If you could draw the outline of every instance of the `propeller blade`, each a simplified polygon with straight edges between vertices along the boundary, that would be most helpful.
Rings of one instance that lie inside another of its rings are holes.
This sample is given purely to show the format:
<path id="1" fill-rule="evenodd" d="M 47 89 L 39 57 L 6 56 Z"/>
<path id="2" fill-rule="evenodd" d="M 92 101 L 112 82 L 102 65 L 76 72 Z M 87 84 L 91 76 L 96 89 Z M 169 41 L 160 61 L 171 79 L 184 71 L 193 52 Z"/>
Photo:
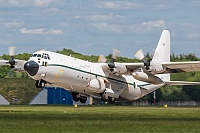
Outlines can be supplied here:
<path id="1" fill-rule="evenodd" d="M 107 60 L 104 55 L 100 55 L 98 59 L 98 63 L 106 63 L 107 61 Z"/>
<path id="2" fill-rule="evenodd" d="M 143 60 L 145 57 L 143 52 L 141 48 L 140 50 L 137 51 L 134 56 L 136 59 Z"/>
<path id="3" fill-rule="evenodd" d="M 10 46 L 9 48 L 8 46 L 9 52 L 10 57 L 11 56 L 14 56 L 15 55 L 15 51 L 16 47 L 14 46 Z"/>
<path id="4" fill-rule="evenodd" d="M 116 49 L 113 49 L 112 59 L 113 61 L 114 62 L 119 54 L 120 54 L 120 51 Z"/>
<path id="5" fill-rule="evenodd" d="M 155 53 L 155 49 L 153 49 L 153 50 L 150 55 L 149 55 L 152 60 L 153 58 Z"/>

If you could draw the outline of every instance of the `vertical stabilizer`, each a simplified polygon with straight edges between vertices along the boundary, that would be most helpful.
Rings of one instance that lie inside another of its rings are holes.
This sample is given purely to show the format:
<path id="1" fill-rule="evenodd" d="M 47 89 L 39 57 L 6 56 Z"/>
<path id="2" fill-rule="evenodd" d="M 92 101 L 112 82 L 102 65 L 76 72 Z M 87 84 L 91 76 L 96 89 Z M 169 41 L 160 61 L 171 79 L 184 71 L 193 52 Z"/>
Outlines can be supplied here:
<path id="1" fill-rule="evenodd" d="M 161 62 L 159 63 L 164 62 L 170 62 L 170 32 L 167 30 L 163 30 L 163 32 L 162 33 L 156 49 L 153 57 L 152 62 Z"/>
<path id="2" fill-rule="evenodd" d="M 170 32 L 167 30 L 163 30 L 163 32 L 162 33 L 156 49 L 152 60 L 151 62 L 153 63 L 157 63 L 170 62 Z M 163 79 L 165 81 L 170 81 L 170 74 L 162 74 L 158 76 Z"/>

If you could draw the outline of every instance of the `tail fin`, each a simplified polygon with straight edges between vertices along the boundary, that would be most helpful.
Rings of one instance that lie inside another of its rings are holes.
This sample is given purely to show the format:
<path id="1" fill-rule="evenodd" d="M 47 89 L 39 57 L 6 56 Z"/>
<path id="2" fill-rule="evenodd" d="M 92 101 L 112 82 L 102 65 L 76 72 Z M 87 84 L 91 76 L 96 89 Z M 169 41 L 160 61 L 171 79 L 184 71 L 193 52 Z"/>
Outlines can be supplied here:
<path id="1" fill-rule="evenodd" d="M 170 32 L 167 30 L 163 30 L 163 32 L 162 33 L 156 49 L 153 57 L 152 62 L 161 62 L 159 63 L 164 62 L 170 62 Z"/>
<path id="2" fill-rule="evenodd" d="M 170 32 L 167 30 L 163 30 L 163 32 L 162 33 L 156 49 L 152 60 L 151 62 L 159 63 L 166 62 L 170 62 Z M 166 81 L 170 81 L 170 74 L 160 74 L 159 77 L 163 79 L 162 80 Z"/>

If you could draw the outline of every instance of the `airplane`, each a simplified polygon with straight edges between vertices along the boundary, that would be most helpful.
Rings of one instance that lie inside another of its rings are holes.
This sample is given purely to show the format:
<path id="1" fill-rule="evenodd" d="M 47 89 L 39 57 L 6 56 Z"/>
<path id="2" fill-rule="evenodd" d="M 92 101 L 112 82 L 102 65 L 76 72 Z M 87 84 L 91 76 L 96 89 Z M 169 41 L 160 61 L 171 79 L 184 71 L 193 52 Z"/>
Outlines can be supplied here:
<path id="1" fill-rule="evenodd" d="M 116 62 L 116 58 L 120 52 L 118 50 L 114 50 L 111 61 L 109 63 L 104 56 L 100 55 L 98 62 L 94 63 L 69 56 L 64 55 L 54 52 L 42 50 L 36 52 L 32 54 L 28 61 L 14 59 L 14 52 L 16 47 L 9 47 L 10 60 L 0 60 L 0 65 L 10 65 L 12 69 L 20 71 L 26 71 L 30 77 L 36 80 L 36 84 L 35 84 L 37 88 L 42 88 L 47 85 L 51 84 L 50 85 L 63 88 L 71 92 L 74 101 L 80 101 L 81 103 L 85 103 L 88 96 L 91 96 L 101 98 L 103 102 L 107 102 L 111 104 L 115 103 L 115 101 L 131 101 L 136 100 L 164 86 L 181 85 L 200 85 L 200 82 L 174 81 L 170 81 L 170 73 L 191 72 L 200 71 L 200 61 L 178 62 L 170 62 L 170 32 L 167 30 L 163 30 L 160 39 L 153 55 L 151 59 L 147 60 L 141 49 L 135 54 L 135 58 L 144 61 L 137 63 L 122 63 Z"/>

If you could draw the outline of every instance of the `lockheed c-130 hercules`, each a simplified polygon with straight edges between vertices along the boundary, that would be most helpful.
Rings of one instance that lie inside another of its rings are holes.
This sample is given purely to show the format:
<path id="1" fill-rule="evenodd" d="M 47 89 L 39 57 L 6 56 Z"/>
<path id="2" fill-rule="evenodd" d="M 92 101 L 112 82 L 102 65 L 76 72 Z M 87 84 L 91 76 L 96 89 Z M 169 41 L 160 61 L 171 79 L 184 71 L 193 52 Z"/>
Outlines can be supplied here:
<path id="1" fill-rule="evenodd" d="M 14 51 L 15 47 L 9 47 L 10 60 L 0 60 L 0 65 L 10 65 L 12 69 L 20 71 L 26 71 L 30 77 L 36 80 L 36 88 L 43 88 L 46 84 L 50 84 L 56 87 L 61 87 L 71 92 L 74 101 L 80 101 L 81 103 L 85 103 L 88 96 L 93 96 L 101 98 L 105 102 L 113 103 L 117 101 L 123 100 L 130 101 L 136 100 L 154 91 L 159 88 L 164 86 L 179 85 L 200 85 L 200 82 L 172 81 L 170 81 L 170 73 L 189 72 L 200 71 L 200 61 L 178 62 L 170 62 L 170 32 L 167 30 L 163 30 L 162 34 L 159 41 L 151 60 L 147 60 L 143 53 L 141 49 L 135 54 L 135 58 L 144 61 L 140 63 L 120 63 L 115 61 L 117 56 L 119 52 L 118 50 L 114 50 L 111 61 L 107 62 L 106 58 L 101 55 L 99 58 L 98 62 L 94 63 L 53 52 L 41 50 L 36 52 L 32 54 L 28 61 L 14 59 Z"/>

